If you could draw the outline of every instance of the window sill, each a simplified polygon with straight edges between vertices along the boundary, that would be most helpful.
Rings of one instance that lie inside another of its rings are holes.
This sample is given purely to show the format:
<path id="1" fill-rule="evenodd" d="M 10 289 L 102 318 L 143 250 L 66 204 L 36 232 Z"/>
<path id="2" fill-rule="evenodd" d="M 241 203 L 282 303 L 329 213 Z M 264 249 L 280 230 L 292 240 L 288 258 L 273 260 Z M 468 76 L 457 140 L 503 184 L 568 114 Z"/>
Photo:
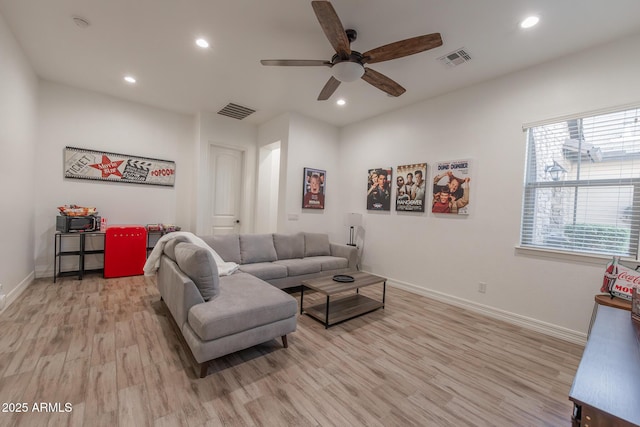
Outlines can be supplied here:
<path id="1" fill-rule="evenodd" d="M 597 254 L 579 253 L 557 250 L 531 247 L 515 245 L 515 251 L 517 255 L 521 255 L 549 259 L 587 264 L 605 266 L 612 258 L 612 256 L 600 255 Z M 621 258 L 621 261 L 634 266 L 640 264 L 640 261 L 630 258 Z"/>

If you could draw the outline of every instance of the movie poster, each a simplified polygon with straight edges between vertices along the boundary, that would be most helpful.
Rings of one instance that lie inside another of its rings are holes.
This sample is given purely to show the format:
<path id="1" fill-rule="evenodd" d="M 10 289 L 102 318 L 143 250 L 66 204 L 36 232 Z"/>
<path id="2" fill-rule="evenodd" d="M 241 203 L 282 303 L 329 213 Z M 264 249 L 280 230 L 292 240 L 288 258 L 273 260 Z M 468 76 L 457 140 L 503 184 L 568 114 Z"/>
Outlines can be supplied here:
<path id="1" fill-rule="evenodd" d="M 367 210 L 390 211 L 391 201 L 391 191 L 392 167 L 371 169 L 368 172 L 367 195 Z"/>
<path id="2" fill-rule="evenodd" d="M 396 188 L 396 211 L 425 212 L 425 208 L 426 182 L 425 182 L 427 167 L 426 163 L 405 165 L 397 167 Z"/>
<path id="3" fill-rule="evenodd" d="M 434 165 L 434 169 L 432 211 L 434 213 L 459 214 L 464 215 L 468 214 L 469 210 L 471 173 L 470 175 L 470 160 L 458 160 L 456 161 L 439 162 Z"/>
<path id="4" fill-rule="evenodd" d="M 303 197 L 302 208 L 315 209 L 324 209 L 325 203 L 325 187 L 326 171 L 312 168 L 304 168 L 303 189 Z"/>

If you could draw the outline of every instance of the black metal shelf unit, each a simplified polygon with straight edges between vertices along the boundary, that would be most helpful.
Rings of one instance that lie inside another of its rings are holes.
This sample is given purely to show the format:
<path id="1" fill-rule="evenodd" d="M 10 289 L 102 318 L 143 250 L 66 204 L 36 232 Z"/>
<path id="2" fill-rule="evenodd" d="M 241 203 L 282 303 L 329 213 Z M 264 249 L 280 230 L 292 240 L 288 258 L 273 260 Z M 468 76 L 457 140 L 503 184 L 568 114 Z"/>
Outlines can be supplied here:
<path id="1" fill-rule="evenodd" d="M 92 269 L 88 270 L 85 269 L 85 256 L 89 255 L 100 254 L 104 255 L 104 232 L 94 231 L 96 232 L 74 232 L 66 233 L 56 232 L 54 236 L 54 284 L 56 281 L 57 277 L 75 275 L 77 274 L 79 280 L 82 280 L 84 273 L 92 271 L 103 271 L 103 268 Z M 61 262 L 62 258 L 67 256 L 73 256 L 78 257 L 78 270 L 61 271 Z M 102 240 L 102 249 L 96 249 L 86 250 L 86 236 L 96 236 Z M 78 250 L 63 250 L 63 239 L 78 238 Z"/>

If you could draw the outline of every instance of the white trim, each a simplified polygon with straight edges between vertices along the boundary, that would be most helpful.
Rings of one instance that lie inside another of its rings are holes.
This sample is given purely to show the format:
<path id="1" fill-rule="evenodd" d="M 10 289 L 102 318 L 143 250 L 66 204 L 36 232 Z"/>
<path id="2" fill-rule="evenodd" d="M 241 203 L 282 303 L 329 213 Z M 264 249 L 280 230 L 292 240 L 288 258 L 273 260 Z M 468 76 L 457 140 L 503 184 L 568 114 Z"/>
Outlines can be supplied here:
<path id="1" fill-rule="evenodd" d="M 54 274 L 54 271 L 53 266 L 49 265 L 39 265 L 41 266 L 36 265 L 35 270 L 35 278 L 53 278 Z"/>
<path id="2" fill-rule="evenodd" d="M 544 119 L 539 121 L 526 123 L 522 124 L 522 131 L 524 132 L 533 127 L 541 126 L 576 119 L 599 115 L 617 112 L 636 108 L 640 108 L 640 103 L 634 103 L 612 106 L 600 109 L 579 113 L 572 114 L 553 118 Z"/>
<path id="3" fill-rule="evenodd" d="M 7 295 L 5 301 L 5 306 L 0 312 L 4 312 L 27 288 L 35 279 L 35 274 L 32 270 L 32 272 L 10 292 Z"/>
<path id="4" fill-rule="evenodd" d="M 613 257 L 608 255 L 581 253 L 543 248 L 515 245 L 516 254 L 520 254 L 542 258 L 551 259 L 558 261 L 566 261 L 583 263 L 584 264 L 599 265 L 604 267 Z M 624 263 L 631 264 L 635 269 L 637 265 L 640 265 L 640 261 L 633 258 L 629 258 L 621 257 L 620 260 Z"/>
<path id="5" fill-rule="evenodd" d="M 518 326 L 576 344 L 585 345 L 587 338 L 587 334 L 558 326 L 514 313 L 498 309 L 471 301 L 421 287 L 408 283 L 392 279 L 388 279 L 387 284 L 407 291 L 465 309 Z"/>
<path id="6" fill-rule="evenodd" d="M 515 248 L 516 254 L 520 254 L 525 255 L 542 258 L 551 259 L 558 261 L 567 261 L 584 263 L 604 266 L 613 257 L 603 255 L 571 252 L 551 249 L 516 245 Z"/>

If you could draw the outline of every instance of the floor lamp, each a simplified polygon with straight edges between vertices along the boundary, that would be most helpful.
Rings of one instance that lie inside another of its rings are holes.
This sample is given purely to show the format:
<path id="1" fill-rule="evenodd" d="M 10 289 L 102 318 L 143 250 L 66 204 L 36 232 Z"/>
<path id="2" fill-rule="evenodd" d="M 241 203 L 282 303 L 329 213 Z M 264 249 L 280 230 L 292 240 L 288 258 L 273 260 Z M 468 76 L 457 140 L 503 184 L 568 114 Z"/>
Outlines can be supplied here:
<path id="1" fill-rule="evenodd" d="M 356 213 L 347 213 L 345 219 L 345 225 L 350 226 L 350 232 L 349 243 L 346 245 L 353 246 L 357 246 L 354 240 L 357 232 L 357 227 L 360 227 L 362 223 L 362 214 Z"/>

